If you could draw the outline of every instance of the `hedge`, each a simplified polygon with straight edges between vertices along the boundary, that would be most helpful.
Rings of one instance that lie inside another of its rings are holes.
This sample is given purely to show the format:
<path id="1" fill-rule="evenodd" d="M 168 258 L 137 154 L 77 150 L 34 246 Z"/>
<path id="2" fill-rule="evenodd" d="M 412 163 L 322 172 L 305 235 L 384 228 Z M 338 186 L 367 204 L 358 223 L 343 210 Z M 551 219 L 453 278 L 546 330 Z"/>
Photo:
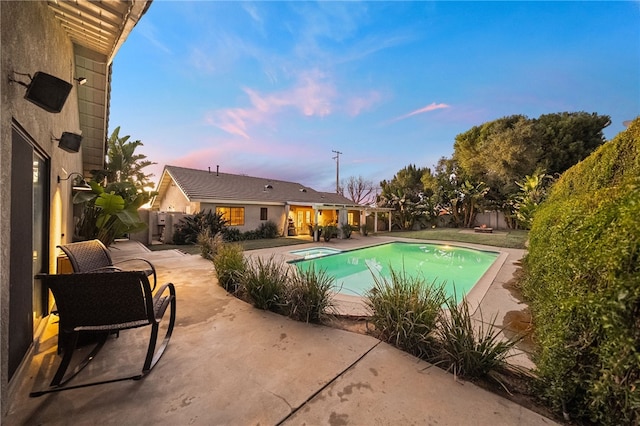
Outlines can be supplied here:
<path id="1" fill-rule="evenodd" d="M 530 234 L 529 251 L 525 259 L 524 293 L 531 306 L 537 339 L 540 347 L 535 360 L 540 380 L 539 393 L 553 409 L 576 421 L 604 424 L 639 424 L 640 418 L 640 118 L 636 118 L 628 128 L 564 174 L 553 187 L 549 197 L 536 214 Z"/>

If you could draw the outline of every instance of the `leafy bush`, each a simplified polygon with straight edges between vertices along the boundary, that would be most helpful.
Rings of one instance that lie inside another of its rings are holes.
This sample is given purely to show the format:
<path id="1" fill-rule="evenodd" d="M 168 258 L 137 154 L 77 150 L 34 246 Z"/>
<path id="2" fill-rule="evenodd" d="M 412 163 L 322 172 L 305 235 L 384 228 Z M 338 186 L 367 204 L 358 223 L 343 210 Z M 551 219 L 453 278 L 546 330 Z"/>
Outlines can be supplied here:
<path id="1" fill-rule="evenodd" d="M 242 234 L 239 229 L 232 227 L 224 227 L 221 232 L 224 241 L 229 242 L 237 242 L 242 240 Z"/>
<path id="2" fill-rule="evenodd" d="M 332 290 L 334 286 L 334 279 L 327 274 L 325 270 L 316 270 L 313 265 L 311 268 L 300 271 L 290 277 L 287 287 L 287 303 L 290 317 L 297 320 L 315 323 L 320 323 L 325 313 L 333 307 L 332 296 Z"/>
<path id="3" fill-rule="evenodd" d="M 253 230 L 242 232 L 237 228 L 233 227 L 224 227 L 221 232 L 224 240 L 230 242 L 234 242 L 248 240 L 266 239 L 277 238 L 279 235 L 278 226 L 272 221 L 268 221 L 263 223 L 257 228 Z"/>
<path id="4" fill-rule="evenodd" d="M 481 321 L 474 325 L 466 302 L 458 303 L 455 297 L 447 299 L 446 305 L 447 309 L 442 311 L 437 332 L 439 349 L 434 360 L 437 364 L 443 364 L 447 371 L 451 371 L 457 376 L 476 378 L 490 376 L 492 371 L 504 364 L 504 360 L 509 356 L 508 352 L 518 343 L 519 339 L 501 340 L 500 329 L 494 328 L 496 317 L 492 318 L 487 326 Z"/>
<path id="5" fill-rule="evenodd" d="M 249 263 L 242 280 L 242 291 L 257 308 L 267 310 L 279 311 L 285 304 L 285 299 L 288 276 L 287 270 L 281 262 L 277 262 L 272 255 L 269 259 L 265 260 L 259 257 L 255 258 Z"/>
<path id="6" fill-rule="evenodd" d="M 345 223 L 341 225 L 340 229 L 342 233 L 343 238 L 348 239 L 350 238 L 352 233 L 353 229 L 350 224 L 346 223 Z"/>
<path id="7" fill-rule="evenodd" d="M 523 290 L 531 305 L 537 339 L 540 345 L 536 363 L 541 381 L 538 392 L 556 410 L 575 420 L 603 424 L 636 424 L 640 422 L 640 297 L 640 170 L 640 119 L 636 119 L 628 128 L 564 174 L 553 187 L 548 199 L 537 211 L 530 234 L 529 253 L 525 260 L 526 277 L 523 282 Z"/>
<path id="8" fill-rule="evenodd" d="M 83 204 L 83 210 L 80 218 L 76 226 L 74 239 L 81 240 L 99 239 L 108 247 L 118 238 L 129 232 L 138 232 L 147 228 L 147 224 L 140 219 L 138 209 L 148 200 L 144 194 L 137 194 L 133 184 L 126 182 L 116 182 L 103 187 L 96 181 L 89 182 L 92 191 L 82 191 L 75 194 L 73 200 L 74 204 Z"/>
<path id="9" fill-rule="evenodd" d="M 232 293 L 237 293 L 239 289 L 242 278 L 247 268 L 247 263 L 244 257 L 242 246 L 235 244 L 222 244 L 217 250 L 212 260 L 214 265 L 219 284 L 228 291 Z"/>
<path id="10" fill-rule="evenodd" d="M 433 346 L 433 330 L 435 329 L 441 307 L 446 298 L 443 285 L 436 285 L 434 281 L 430 286 L 423 279 L 408 276 L 404 270 L 400 273 L 391 268 L 390 278 L 374 274 L 374 287 L 366 293 L 366 303 L 372 312 L 371 321 L 379 334 L 379 338 L 413 354 L 421 357 L 432 356 Z"/>
<path id="11" fill-rule="evenodd" d="M 323 237 L 325 241 L 326 242 L 330 241 L 330 239 L 337 236 L 338 229 L 336 226 L 332 225 L 328 225 L 323 227 L 322 232 Z"/>
<path id="12" fill-rule="evenodd" d="M 260 238 L 268 239 L 277 238 L 279 234 L 278 226 L 272 221 L 268 221 L 263 223 L 258 227 L 257 232 L 260 236 Z"/>
<path id="13" fill-rule="evenodd" d="M 222 214 L 215 212 L 202 210 L 194 215 L 182 217 L 174 232 L 173 239 L 174 244 L 182 245 L 193 244 L 197 244 L 198 235 L 203 231 L 208 230 L 212 236 L 221 232 L 227 223 Z"/>

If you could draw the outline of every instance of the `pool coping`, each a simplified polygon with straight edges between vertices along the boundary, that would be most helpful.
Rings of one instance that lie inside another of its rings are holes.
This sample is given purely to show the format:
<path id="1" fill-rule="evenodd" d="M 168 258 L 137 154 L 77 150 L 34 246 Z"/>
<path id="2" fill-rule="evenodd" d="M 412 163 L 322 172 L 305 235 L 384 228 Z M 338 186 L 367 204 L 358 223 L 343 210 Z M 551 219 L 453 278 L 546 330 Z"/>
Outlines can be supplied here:
<path id="1" fill-rule="evenodd" d="M 500 247 L 460 242 L 406 238 L 389 236 L 369 236 L 356 239 L 352 238 L 344 240 L 333 240 L 328 243 L 308 242 L 308 248 L 330 248 L 344 252 L 361 248 L 370 247 L 391 242 L 424 243 L 447 245 L 498 253 L 498 257 L 482 276 L 465 297 L 469 308 L 469 312 L 473 315 L 481 305 L 491 287 L 496 281 L 510 255 L 509 251 L 517 250 L 522 251 L 518 249 L 507 249 Z M 371 317 L 371 312 L 365 302 L 366 298 L 362 296 L 349 295 L 340 293 L 333 293 L 333 314 L 345 317 Z M 249 255 L 270 256 L 279 255 L 289 267 L 295 267 L 295 261 L 304 260 L 299 256 L 289 253 L 291 246 L 285 246 L 266 249 L 261 249 L 248 252 Z M 306 244 L 301 244 L 296 246 L 298 250 L 304 250 Z"/>

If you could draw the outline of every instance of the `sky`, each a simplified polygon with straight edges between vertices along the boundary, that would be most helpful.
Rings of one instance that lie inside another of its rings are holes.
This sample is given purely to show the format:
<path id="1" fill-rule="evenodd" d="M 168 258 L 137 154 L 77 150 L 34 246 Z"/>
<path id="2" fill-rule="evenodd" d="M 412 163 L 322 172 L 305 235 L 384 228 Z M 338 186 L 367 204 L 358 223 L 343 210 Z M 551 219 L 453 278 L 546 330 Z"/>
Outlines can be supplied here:
<path id="1" fill-rule="evenodd" d="M 335 192 L 337 169 L 341 181 L 358 176 L 377 185 L 410 164 L 432 168 L 441 157 L 451 157 L 456 135 L 489 121 L 518 113 L 533 119 L 548 113 L 585 111 L 610 116 L 612 124 L 603 131 L 607 141 L 625 129 L 623 122 L 640 116 L 640 1 L 570 2 L 399 1 L 245 2 L 154 0 L 116 55 L 113 62 L 109 134 L 119 125 L 121 134 L 144 143 L 136 151 L 157 164 L 144 169 L 157 183 L 165 164 L 214 171 L 218 165 L 221 172 L 297 182 L 320 191 Z"/>

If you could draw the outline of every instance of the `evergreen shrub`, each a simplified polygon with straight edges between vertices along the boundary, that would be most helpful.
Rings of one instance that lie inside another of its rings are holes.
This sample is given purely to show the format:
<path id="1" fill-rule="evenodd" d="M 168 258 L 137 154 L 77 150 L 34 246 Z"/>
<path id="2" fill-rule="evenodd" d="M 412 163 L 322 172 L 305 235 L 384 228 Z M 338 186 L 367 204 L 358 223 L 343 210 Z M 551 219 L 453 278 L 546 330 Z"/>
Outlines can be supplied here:
<path id="1" fill-rule="evenodd" d="M 602 146 L 590 156 L 564 173 L 552 189 L 549 197 L 536 214 L 530 234 L 529 251 L 524 263 L 526 274 L 522 284 L 524 293 L 531 306 L 537 339 L 540 346 L 536 361 L 540 381 L 538 392 L 556 411 L 573 420 L 601 424 L 639 424 L 640 418 L 640 117 L 623 132 Z"/>

